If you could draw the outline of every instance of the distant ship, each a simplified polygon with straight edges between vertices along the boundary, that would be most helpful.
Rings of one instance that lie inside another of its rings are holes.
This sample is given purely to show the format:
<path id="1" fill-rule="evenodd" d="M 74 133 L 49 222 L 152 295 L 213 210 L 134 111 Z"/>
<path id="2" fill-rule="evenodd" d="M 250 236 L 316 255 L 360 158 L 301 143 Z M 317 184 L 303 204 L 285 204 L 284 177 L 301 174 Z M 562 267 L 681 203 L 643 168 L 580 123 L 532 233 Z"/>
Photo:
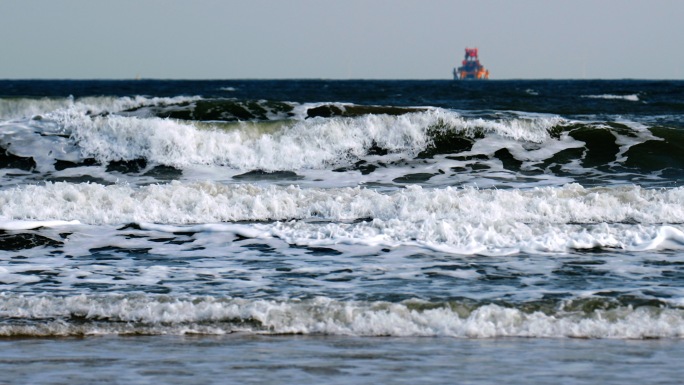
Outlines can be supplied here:
<path id="1" fill-rule="evenodd" d="M 462 62 L 462 66 L 453 69 L 454 80 L 480 79 L 478 80 L 489 79 L 489 71 L 484 68 L 480 63 L 478 57 L 478 48 L 465 48 L 465 58 Z"/>

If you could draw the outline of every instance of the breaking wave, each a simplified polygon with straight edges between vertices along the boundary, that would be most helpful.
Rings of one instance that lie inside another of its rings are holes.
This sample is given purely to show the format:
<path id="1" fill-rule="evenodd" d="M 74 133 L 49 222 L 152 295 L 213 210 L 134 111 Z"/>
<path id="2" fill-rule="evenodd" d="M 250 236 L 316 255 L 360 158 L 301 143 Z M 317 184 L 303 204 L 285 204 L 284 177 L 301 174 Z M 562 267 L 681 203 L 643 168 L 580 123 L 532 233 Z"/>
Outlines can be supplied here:
<path id="1" fill-rule="evenodd" d="M 434 182 L 439 186 L 450 185 L 446 177 L 468 174 L 468 178 L 477 180 L 478 174 L 504 181 L 521 176 L 542 180 L 557 176 L 555 184 L 573 182 L 602 184 L 612 180 L 629 181 L 646 174 L 649 180 L 678 181 L 684 172 L 680 148 L 684 138 L 677 129 L 626 121 L 577 121 L 555 115 L 503 112 L 469 115 L 442 108 L 420 107 L 367 106 L 339 103 L 301 103 L 204 99 L 196 97 L 154 98 L 140 97 L 102 97 L 51 99 L 2 99 L 4 115 L 23 117 L 1 123 L 0 151 L 4 149 L 7 158 L 0 157 L 0 168 L 36 171 L 47 174 L 69 167 L 108 165 L 113 162 L 140 162 L 141 167 L 107 168 L 127 172 L 162 165 L 182 170 L 198 166 L 221 167 L 234 172 L 307 172 L 315 179 L 315 170 L 368 174 L 380 169 L 387 169 L 379 183 L 400 183 L 423 182 L 439 174 L 448 175 Z M 436 165 L 432 167 L 420 166 L 420 162 Z M 592 180 L 582 181 L 583 176 Z"/>
<path id="2" fill-rule="evenodd" d="M 91 224 L 110 224 L 134 222 L 147 222 L 175 224 L 207 222 L 258 221 L 300 219 L 353 220 L 363 218 L 388 220 L 395 219 L 415 221 L 448 219 L 488 224 L 511 222 L 530 223 L 636 223 L 645 224 L 684 223 L 684 188 L 661 190 L 631 186 L 607 188 L 585 188 L 575 184 L 562 187 L 549 187 L 526 190 L 481 190 L 469 187 L 463 188 L 428 189 L 412 186 L 394 193 L 385 193 L 366 188 L 307 189 L 294 186 L 285 187 L 244 184 L 230 185 L 209 182 L 186 184 L 178 182 L 134 188 L 126 185 L 113 185 L 53 183 L 42 185 L 29 185 L 0 191 L 0 215 L 10 219 L 63 220 L 76 220 Z"/>
<path id="3" fill-rule="evenodd" d="M 639 306 L 625 305 L 610 299 L 575 300 L 546 304 L 509 305 L 468 301 L 455 301 L 440 303 L 412 300 L 399 303 L 378 302 L 338 301 L 323 297 L 306 300 L 253 300 L 205 297 L 174 298 L 161 296 L 85 295 L 66 297 L 44 295 L 30 296 L 2 294 L 0 298 L 0 336 L 59 336 L 124 334 L 219 334 L 234 333 L 375 336 L 442 336 L 466 338 L 523 337 L 566 338 L 607 338 L 630 339 L 657 338 L 682 338 L 684 334 L 684 310 L 647 302 Z"/>
<path id="4" fill-rule="evenodd" d="M 257 122 L 206 123 L 151 117 L 91 114 L 69 109 L 48 116 L 59 125 L 55 127 L 46 122 L 41 126 L 31 123 L 14 123 L 1 140 L 6 150 L 15 155 L 35 158 L 39 170 L 47 170 L 57 160 L 81 161 L 90 158 L 102 163 L 143 159 L 152 163 L 180 167 L 197 164 L 226 166 L 242 170 L 282 170 L 319 169 L 350 164 L 371 153 L 398 154 L 410 159 L 427 150 L 426 154 L 460 152 L 471 148 L 476 139 L 488 135 L 494 135 L 514 141 L 540 143 L 550 140 L 552 128 L 564 124 L 565 120 L 558 117 L 513 117 L 489 120 L 480 118 L 465 118 L 456 113 L 439 109 L 408 113 L 397 116 L 384 114 L 367 114 L 362 116 Z M 145 103 L 165 103 L 144 99 Z M 52 160 L 44 154 L 53 154 Z"/>
<path id="5" fill-rule="evenodd" d="M 187 97 L 183 96 L 173 97 L 147 97 L 143 96 L 125 97 L 94 96 L 78 98 L 71 97 L 63 98 L 0 98 L 0 118 L 6 120 L 48 116 L 57 119 L 60 115 L 69 114 L 78 114 L 93 115 L 114 113 L 154 106 L 167 106 L 193 102 L 202 99 L 198 97 Z"/>
<path id="6" fill-rule="evenodd" d="M 507 254 L 523 252 L 566 252 L 573 249 L 608 249 L 643 250 L 684 247 L 684 189 L 652 190 L 637 187 L 589 188 L 573 185 L 522 190 L 481 190 L 473 188 L 422 189 L 416 185 L 390 194 L 363 188 L 323 189 L 250 185 L 225 185 L 214 183 L 185 184 L 175 182 L 165 185 L 152 185 L 138 188 L 122 185 L 51 183 L 41 186 L 27 186 L 0 191 L 0 217 L 4 219 L 2 229 L 27 229 L 23 221 L 71 221 L 91 225 L 120 225 L 131 223 L 168 232 L 199 231 L 225 231 L 256 238 L 280 238 L 289 243 L 317 246 L 343 244 L 395 247 L 416 246 L 457 254 Z M 250 224 L 236 223 L 244 221 L 257 222 Z"/>
<path id="7" fill-rule="evenodd" d="M 548 138 L 548 129 L 559 123 L 560 119 L 521 120 L 501 121 L 469 120 L 442 110 L 433 110 L 428 112 L 408 114 L 397 117 L 382 115 L 368 115 L 356 118 L 316 119 L 284 123 L 271 132 L 264 132 L 264 123 L 244 123 L 207 130 L 197 129 L 193 124 L 163 119 L 143 119 L 127 117 L 103 117 L 76 119 L 68 122 L 66 126 L 76 140 L 84 155 L 103 162 L 141 158 L 166 165 L 183 166 L 190 164 L 218 164 L 240 169 L 288 170 L 325 168 L 338 164 L 344 164 L 367 154 L 370 148 L 376 146 L 391 153 L 404 153 L 410 157 L 427 148 L 431 142 L 430 132 L 454 133 L 469 137 L 490 132 L 510 138 L 540 142 Z"/>

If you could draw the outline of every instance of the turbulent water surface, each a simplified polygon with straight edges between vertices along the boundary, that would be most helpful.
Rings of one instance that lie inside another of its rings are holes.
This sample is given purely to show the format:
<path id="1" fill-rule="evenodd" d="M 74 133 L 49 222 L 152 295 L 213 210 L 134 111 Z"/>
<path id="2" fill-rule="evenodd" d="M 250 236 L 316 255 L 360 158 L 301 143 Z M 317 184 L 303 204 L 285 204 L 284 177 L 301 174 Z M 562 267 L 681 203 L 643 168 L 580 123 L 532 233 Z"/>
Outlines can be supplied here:
<path id="1" fill-rule="evenodd" d="M 238 359 L 237 347 L 280 350 L 278 357 L 255 357 L 250 369 L 223 366 L 209 360 L 202 365 L 243 374 L 293 365 L 286 378 L 298 381 L 348 372 L 336 382 L 356 381 L 362 373 L 378 373 L 391 357 L 416 363 L 430 353 L 442 361 L 426 361 L 415 374 L 437 383 L 444 363 L 473 359 L 453 353 L 460 348 L 470 348 L 485 372 L 496 354 L 524 361 L 546 353 L 615 351 L 606 361 L 625 365 L 625 343 L 640 355 L 681 350 L 684 319 L 684 81 L 291 81 L 0 81 L 0 343 L 7 352 L 23 352 L 26 344 L 39 344 L 47 356 L 37 367 L 49 370 L 63 346 L 78 352 L 93 339 L 107 347 L 93 355 L 112 360 L 122 383 L 144 382 L 145 374 L 109 353 L 128 349 L 121 337 L 132 335 L 158 359 L 175 344 L 198 353 L 224 346 L 223 354 Z M 17 355 L 0 361 L 17 380 L 51 382 L 49 378 L 34 375 Z M 665 358 L 648 378 L 675 379 Z M 311 351 L 312 366 L 287 359 L 290 351 Z M 380 361 L 357 362 L 347 354 L 367 355 Z M 569 363 L 559 358 L 550 368 L 565 371 Z M 600 383 L 623 383 L 617 371 Z M 467 381 L 485 383 L 488 377 L 473 376 Z M 658 344 L 633 340 L 658 339 Z"/>

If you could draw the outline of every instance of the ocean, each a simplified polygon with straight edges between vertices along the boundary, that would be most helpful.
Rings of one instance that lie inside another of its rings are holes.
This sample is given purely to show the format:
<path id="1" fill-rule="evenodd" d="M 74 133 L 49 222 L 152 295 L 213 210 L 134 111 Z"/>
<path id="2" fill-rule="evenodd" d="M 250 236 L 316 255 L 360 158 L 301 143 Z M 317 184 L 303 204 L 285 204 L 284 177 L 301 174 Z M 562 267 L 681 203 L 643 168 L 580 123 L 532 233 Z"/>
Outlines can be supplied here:
<path id="1" fill-rule="evenodd" d="M 231 80 L 183 81 L 167 80 L 1 80 L 0 85 L 0 373 L 0 383 L 67 384 L 303 383 L 622 384 L 627 383 L 676 384 L 681 382 L 684 328 L 684 81 L 592 80 L 441 81 Z"/>

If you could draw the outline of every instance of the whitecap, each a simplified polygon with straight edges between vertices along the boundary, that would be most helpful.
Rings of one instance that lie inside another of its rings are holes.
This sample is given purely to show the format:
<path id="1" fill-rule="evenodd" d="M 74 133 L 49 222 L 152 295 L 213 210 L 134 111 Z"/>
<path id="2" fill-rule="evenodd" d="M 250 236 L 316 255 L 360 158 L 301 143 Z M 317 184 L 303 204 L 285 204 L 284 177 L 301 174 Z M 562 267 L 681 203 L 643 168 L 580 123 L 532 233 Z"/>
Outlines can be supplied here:
<path id="1" fill-rule="evenodd" d="M 584 95 L 581 97 L 586 98 L 600 99 L 613 100 L 622 100 L 636 102 L 640 100 L 637 94 L 623 95 L 606 94 L 603 94 L 599 95 Z"/>

